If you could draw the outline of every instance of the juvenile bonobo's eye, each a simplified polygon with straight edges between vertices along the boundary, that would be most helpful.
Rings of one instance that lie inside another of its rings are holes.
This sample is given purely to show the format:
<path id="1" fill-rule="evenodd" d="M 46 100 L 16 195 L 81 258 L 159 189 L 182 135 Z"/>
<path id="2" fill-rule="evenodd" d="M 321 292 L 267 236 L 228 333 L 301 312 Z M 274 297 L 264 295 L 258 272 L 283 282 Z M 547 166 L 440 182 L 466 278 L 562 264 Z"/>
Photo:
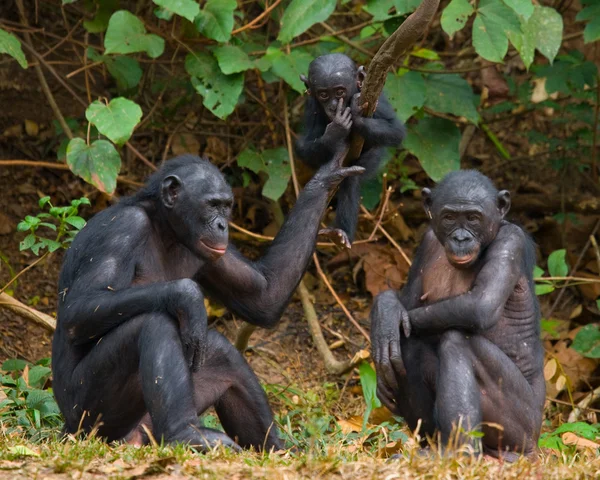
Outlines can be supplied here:
<path id="1" fill-rule="evenodd" d="M 341 88 L 339 88 L 338 90 L 337 88 L 336 95 L 339 99 L 340 98 L 344 96 L 345 96 L 345 89 Z"/>
<path id="2" fill-rule="evenodd" d="M 321 100 L 327 100 L 329 97 L 328 93 L 326 92 L 320 92 L 318 95 Z"/>

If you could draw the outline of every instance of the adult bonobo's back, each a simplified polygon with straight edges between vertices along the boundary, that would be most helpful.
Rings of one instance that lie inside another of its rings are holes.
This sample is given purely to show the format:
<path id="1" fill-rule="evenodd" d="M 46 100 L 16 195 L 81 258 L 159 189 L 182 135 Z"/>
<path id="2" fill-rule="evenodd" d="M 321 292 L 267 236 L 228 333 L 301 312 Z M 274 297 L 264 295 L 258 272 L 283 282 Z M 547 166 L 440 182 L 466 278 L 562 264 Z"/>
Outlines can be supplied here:
<path id="1" fill-rule="evenodd" d="M 349 130 L 355 131 L 365 139 L 362 153 L 356 163 L 366 169 L 365 178 L 375 174 L 382 160 L 385 147 L 400 145 L 405 135 L 404 125 L 398 120 L 391 106 L 383 94 L 379 98 L 377 108 L 372 118 L 363 117 L 360 99 L 360 92 L 366 73 L 363 66 L 357 67 L 353 60 L 343 54 L 336 53 L 320 56 L 313 60 L 309 67 L 308 77 L 300 75 L 308 90 L 305 104 L 303 134 L 296 143 L 296 150 L 300 158 L 309 165 L 315 168 L 330 160 L 333 153 L 331 146 L 336 144 L 338 138 L 347 134 Z M 355 235 L 360 201 L 360 183 L 358 178 L 348 179 L 343 182 L 337 195 L 336 221 L 334 229 L 325 229 L 319 232 L 332 240 L 349 248 Z"/>
<path id="2" fill-rule="evenodd" d="M 536 449 L 542 420 L 545 391 L 543 372 L 543 350 L 540 337 L 540 312 L 533 281 L 535 253 L 532 241 L 520 227 L 503 219 L 510 208 L 510 196 L 507 190 L 498 191 L 488 178 L 475 171 L 460 171 L 449 174 L 433 190 L 423 189 L 424 208 L 432 222 L 418 249 L 405 286 L 400 292 L 390 290 L 379 295 L 375 300 L 371 314 L 371 335 L 378 380 L 378 396 L 389 408 L 405 418 L 413 430 L 421 420 L 421 432 L 431 436 L 438 429 L 445 449 L 452 438 L 470 444 L 477 452 L 482 450 L 477 437 L 463 434 L 465 430 L 482 430 L 483 452 L 513 460 L 519 454 L 531 455 Z M 452 431 L 461 427 L 457 436 Z"/>
<path id="3" fill-rule="evenodd" d="M 189 443 L 205 449 L 219 442 L 226 445 L 259 448 L 279 448 L 281 444 L 265 394 L 256 377 L 239 352 L 219 333 L 208 330 L 203 294 L 214 295 L 233 312 L 252 323 L 266 327 L 275 325 L 304 273 L 314 249 L 318 228 L 331 191 L 347 176 L 362 173 L 361 167 L 342 168 L 343 145 L 340 141 L 337 156 L 321 168 L 304 189 L 267 253 L 256 261 L 248 261 L 228 243 L 228 223 L 233 201 L 232 191 L 219 170 L 205 160 L 187 154 L 169 161 L 151 177 L 141 192 L 94 216 L 77 236 L 66 254 L 59 282 L 58 322 L 53 342 L 54 391 L 68 433 L 91 431 L 95 425 L 101 438 L 140 441 L 140 422 L 148 427 L 158 441 Z M 227 434 L 200 426 L 197 415 L 213 404 Z"/>

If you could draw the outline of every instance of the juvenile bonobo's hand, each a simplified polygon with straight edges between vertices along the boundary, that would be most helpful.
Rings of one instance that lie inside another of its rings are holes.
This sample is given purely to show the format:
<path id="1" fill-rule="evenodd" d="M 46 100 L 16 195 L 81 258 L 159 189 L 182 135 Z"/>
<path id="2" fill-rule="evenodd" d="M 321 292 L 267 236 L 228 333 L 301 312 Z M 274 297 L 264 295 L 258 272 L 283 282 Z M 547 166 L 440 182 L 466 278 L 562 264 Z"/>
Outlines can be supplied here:
<path id="1" fill-rule="evenodd" d="M 331 122 L 327 126 L 323 136 L 325 137 L 327 142 L 331 142 L 336 144 L 341 141 L 346 139 L 352 127 L 352 119 L 351 110 L 349 107 L 344 109 L 343 105 L 343 101 L 338 101 L 336 113 Z"/>
<path id="2" fill-rule="evenodd" d="M 371 333 L 372 355 L 375 365 L 377 376 L 377 396 L 387 408 L 396 414 L 395 393 L 399 388 L 396 378 L 396 373 L 403 374 L 405 370 L 401 354 L 400 343 L 400 327 L 402 326 L 405 336 L 410 337 L 410 322 L 408 313 L 400 301 L 395 290 L 387 290 L 376 297 L 370 314 L 371 324 Z"/>
<path id="3" fill-rule="evenodd" d="M 367 101 L 363 104 L 360 103 L 360 92 L 355 94 L 354 94 L 351 100 L 351 105 L 350 103 L 352 118 L 354 123 L 358 126 L 363 123 L 363 114 L 364 110 L 368 105 Z"/>

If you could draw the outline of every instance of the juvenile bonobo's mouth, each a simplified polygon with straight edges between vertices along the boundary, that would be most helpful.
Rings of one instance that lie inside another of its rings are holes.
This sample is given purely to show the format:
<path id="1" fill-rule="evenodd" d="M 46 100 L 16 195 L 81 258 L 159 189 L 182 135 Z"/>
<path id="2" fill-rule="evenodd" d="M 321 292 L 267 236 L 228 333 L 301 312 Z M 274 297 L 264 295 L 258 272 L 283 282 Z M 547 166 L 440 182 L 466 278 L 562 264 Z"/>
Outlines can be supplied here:
<path id="1" fill-rule="evenodd" d="M 206 251 L 212 257 L 216 258 L 220 257 L 226 253 L 227 245 L 211 245 L 201 239 L 199 242 L 200 247 Z"/>

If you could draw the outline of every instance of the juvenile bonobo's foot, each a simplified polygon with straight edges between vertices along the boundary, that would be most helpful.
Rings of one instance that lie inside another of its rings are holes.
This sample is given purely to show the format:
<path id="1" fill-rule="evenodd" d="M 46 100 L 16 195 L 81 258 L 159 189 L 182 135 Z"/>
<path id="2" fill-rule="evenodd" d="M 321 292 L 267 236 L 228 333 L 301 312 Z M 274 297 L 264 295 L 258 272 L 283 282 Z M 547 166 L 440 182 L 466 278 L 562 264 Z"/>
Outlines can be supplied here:
<path id="1" fill-rule="evenodd" d="M 178 443 L 185 444 L 201 452 L 206 452 L 219 445 L 222 445 L 238 452 L 242 450 L 240 446 L 235 443 L 231 438 L 224 433 L 217 430 L 204 427 L 198 427 L 190 425 L 176 435 L 171 438 L 166 439 L 167 443 L 173 444 Z"/>
<path id="2" fill-rule="evenodd" d="M 335 228 L 325 228 L 318 231 L 319 236 L 325 237 L 336 245 L 341 248 L 351 249 L 351 243 L 347 235 L 343 230 Z"/>

